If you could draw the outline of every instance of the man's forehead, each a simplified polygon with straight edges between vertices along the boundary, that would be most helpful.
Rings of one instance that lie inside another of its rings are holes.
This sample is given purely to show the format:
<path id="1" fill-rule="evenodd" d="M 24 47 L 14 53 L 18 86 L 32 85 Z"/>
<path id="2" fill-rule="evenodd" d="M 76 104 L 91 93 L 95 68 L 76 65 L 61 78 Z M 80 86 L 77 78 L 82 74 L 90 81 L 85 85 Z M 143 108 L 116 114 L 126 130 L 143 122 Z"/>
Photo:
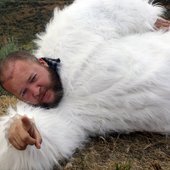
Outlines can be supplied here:
<path id="1" fill-rule="evenodd" d="M 15 69 L 16 62 L 9 62 L 8 65 L 7 63 L 5 67 L 4 65 L 5 69 L 3 72 L 3 83 L 4 83 L 10 79 L 13 78 L 14 69 Z"/>
<path id="2" fill-rule="evenodd" d="M 32 69 L 31 69 L 33 65 L 29 62 L 24 60 L 17 60 L 17 61 L 9 63 L 8 66 L 7 71 L 5 71 L 5 73 L 3 85 L 6 90 L 16 95 L 17 93 L 18 95 L 18 91 L 24 84 L 25 80 L 29 75 Z"/>
<path id="3" fill-rule="evenodd" d="M 10 79 L 14 79 L 17 78 L 17 79 L 22 75 L 24 74 L 28 76 L 28 74 L 34 70 L 34 71 L 36 70 L 40 70 L 38 69 L 44 67 L 38 62 L 37 62 L 30 60 L 17 60 L 13 62 L 9 62 L 5 68 L 3 78 L 4 76 L 3 80 L 4 78 L 3 84 Z"/>
<path id="4" fill-rule="evenodd" d="M 5 69 L 3 75 L 3 80 L 4 78 L 3 83 L 4 84 L 9 80 L 15 78 L 16 78 L 16 77 L 14 77 L 15 72 L 17 72 L 17 77 L 19 77 L 20 77 L 20 73 L 21 75 L 25 69 L 26 72 L 26 68 L 28 72 L 28 68 L 31 68 L 32 66 L 32 65 L 29 61 L 19 60 L 15 60 L 17 61 L 12 61 L 6 64 Z"/>

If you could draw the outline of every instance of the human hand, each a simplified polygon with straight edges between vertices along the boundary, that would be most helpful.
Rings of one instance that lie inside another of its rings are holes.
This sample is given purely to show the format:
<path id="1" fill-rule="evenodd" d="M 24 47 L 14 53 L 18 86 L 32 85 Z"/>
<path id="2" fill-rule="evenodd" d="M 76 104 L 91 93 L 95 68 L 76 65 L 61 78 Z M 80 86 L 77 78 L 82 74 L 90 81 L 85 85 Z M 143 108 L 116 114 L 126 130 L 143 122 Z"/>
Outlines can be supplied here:
<path id="1" fill-rule="evenodd" d="M 170 21 L 162 18 L 160 18 L 156 20 L 155 25 L 156 29 L 160 29 L 169 30 L 170 28 Z"/>
<path id="2" fill-rule="evenodd" d="M 26 149 L 27 145 L 35 145 L 37 149 L 40 149 L 42 140 L 41 136 L 38 130 L 32 120 L 25 116 L 21 116 L 19 119 L 15 119 L 12 123 L 9 129 L 8 133 L 8 137 L 9 141 L 15 148 L 19 150 L 23 150 Z"/>

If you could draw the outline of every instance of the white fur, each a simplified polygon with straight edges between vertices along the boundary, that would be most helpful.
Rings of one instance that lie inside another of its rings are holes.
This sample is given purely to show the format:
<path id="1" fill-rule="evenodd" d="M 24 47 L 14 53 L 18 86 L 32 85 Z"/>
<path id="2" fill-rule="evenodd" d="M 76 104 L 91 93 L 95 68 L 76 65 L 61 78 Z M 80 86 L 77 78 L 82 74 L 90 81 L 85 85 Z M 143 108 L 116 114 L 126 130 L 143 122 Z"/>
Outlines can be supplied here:
<path id="1" fill-rule="evenodd" d="M 170 42 L 170 32 L 165 33 L 159 32 L 148 32 L 153 31 L 154 23 L 161 13 L 162 9 L 148 4 L 145 0 L 78 0 L 62 11 L 55 10 L 54 17 L 47 27 L 46 32 L 40 35 L 37 41 L 38 49 L 35 53 L 37 57 L 44 57 L 61 58 L 61 63 L 60 74 L 64 89 L 64 96 L 61 102 L 57 108 L 47 110 L 40 108 L 35 108 L 23 103 L 18 103 L 16 110 L 10 109 L 7 116 L 1 118 L 0 131 L 0 147 L 2 148 L 0 154 L 0 169 L 7 170 L 33 170 L 43 170 L 52 169 L 53 165 L 63 158 L 69 158 L 74 152 L 76 148 L 81 146 L 86 140 L 89 135 L 98 134 L 103 134 L 110 131 L 122 132 L 143 131 L 148 131 L 166 133 L 170 133 L 170 50 L 169 46 Z M 22 151 L 18 151 L 11 146 L 5 136 L 7 130 L 12 118 L 16 114 L 29 115 L 33 118 L 42 136 L 43 140 L 42 146 L 39 151 L 33 146 L 28 146 L 26 150 Z"/>

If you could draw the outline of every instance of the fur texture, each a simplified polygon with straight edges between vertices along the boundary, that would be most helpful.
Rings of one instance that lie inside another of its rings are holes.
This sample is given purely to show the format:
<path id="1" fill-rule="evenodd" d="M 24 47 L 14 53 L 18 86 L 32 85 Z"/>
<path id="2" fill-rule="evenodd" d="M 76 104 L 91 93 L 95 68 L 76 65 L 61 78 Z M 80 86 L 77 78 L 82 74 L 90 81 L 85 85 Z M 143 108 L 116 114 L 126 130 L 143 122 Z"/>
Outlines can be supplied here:
<path id="1" fill-rule="evenodd" d="M 35 53 L 37 57 L 44 57 L 61 58 L 60 76 L 64 87 L 64 96 L 57 108 L 47 110 L 40 108 L 35 108 L 23 103 L 17 103 L 17 109 L 9 109 L 8 115 L 0 119 L 0 145 L 1 149 L 0 156 L 0 169 L 7 170 L 26 170 L 43 170 L 52 169 L 53 165 L 63 158 L 69 158 L 74 152 L 76 148 L 81 146 L 86 140 L 89 135 L 98 134 L 103 134 L 110 131 L 122 132 L 143 131 L 148 131 L 166 133 L 170 133 L 170 54 L 170 32 L 153 32 L 155 20 L 161 15 L 163 10 L 158 7 L 150 5 L 144 0 L 79 0 L 61 11 L 55 8 L 54 17 L 47 26 L 45 33 L 42 33 L 36 41 L 38 49 Z M 25 114 L 33 118 L 42 136 L 43 140 L 42 146 L 39 151 L 33 146 L 28 146 L 26 150 L 22 151 L 18 151 L 9 144 L 5 136 L 11 121 L 16 114 Z"/>

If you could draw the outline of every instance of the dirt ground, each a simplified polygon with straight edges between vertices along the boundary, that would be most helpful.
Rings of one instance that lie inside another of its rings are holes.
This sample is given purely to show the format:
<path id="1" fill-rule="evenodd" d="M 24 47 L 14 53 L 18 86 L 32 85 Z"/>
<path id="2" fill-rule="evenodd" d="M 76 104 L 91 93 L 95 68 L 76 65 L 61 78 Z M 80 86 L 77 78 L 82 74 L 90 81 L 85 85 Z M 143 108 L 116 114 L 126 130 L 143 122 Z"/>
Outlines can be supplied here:
<path id="1" fill-rule="evenodd" d="M 57 7 L 61 9 L 65 6 L 69 5 L 74 1 L 72 0 L 49 0 L 51 1 L 45 0 L 34 0 L 20 1 L 22 0 L 14 1 L 8 1 L 8 0 L 4 3 L 0 2 L 0 45 L 8 39 L 8 37 L 13 37 L 17 43 L 21 45 L 25 45 L 31 42 L 35 37 L 37 33 L 43 32 L 46 24 L 49 21 L 53 14 L 53 10 L 56 6 Z"/>

